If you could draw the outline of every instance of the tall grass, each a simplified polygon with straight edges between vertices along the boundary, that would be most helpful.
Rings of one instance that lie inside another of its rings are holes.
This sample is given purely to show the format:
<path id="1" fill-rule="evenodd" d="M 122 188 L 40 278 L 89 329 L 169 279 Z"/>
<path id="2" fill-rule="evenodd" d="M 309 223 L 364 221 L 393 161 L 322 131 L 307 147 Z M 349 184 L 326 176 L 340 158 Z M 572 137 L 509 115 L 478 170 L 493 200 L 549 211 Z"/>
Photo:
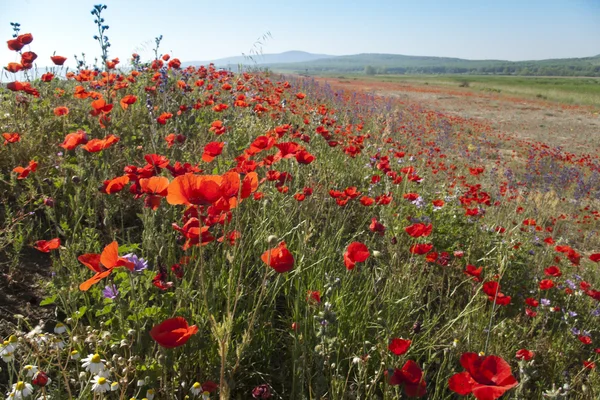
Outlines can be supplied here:
<path id="1" fill-rule="evenodd" d="M 339 92 L 313 81 L 256 72 L 235 74 L 210 67 L 179 69 L 172 59 L 163 63 L 157 48 L 156 59 L 146 64 L 134 59 L 130 69 L 107 66 L 108 70 L 95 72 L 85 66 L 67 80 L 31 81 L 40 97 L 1 88 L 0 123 L 3 132 L 19 132 L 22 140 L 0 147 L 1 233 L 5 273 L 17 282 L 31 279 L 22 273 L 24 246 L 42 247 L 37 241 L 60 237 L 61 247 L 50 251 L 46 259 L 53 278 L 42 283 L 47 297 L 42 304 L 56 310 L 57 319 L 40 326 L 25 317 L 16 319 L 2 348 L 7 392 L 18 382 L 32 382 L 24 365 L 35 365 L 53 379 L 48 386 L 34 386 L 36 398 L 152 398 L 183 398 L 203 395 L 215 398 L 268 398 L 294 399 L 403 398 L 409 386 L 389 384 L 395 369 L 413 359 L 422 370 L 428 399 L 453 399 L 448 381 L 460 368 L 461 353 L 496 354 L 507 361 L 520 384 L 504 398 L 539 398 L 545 393 L 575 399 L 597 399 L 600 380 L 589 362 L 598 361 L 598 301 L 591 296 L 599 286 L 596 264 L 586 256 L 598 251 L 598 157 L 580 160 L 551 147 L 511 141 L 454 118 L 366 95 Z M 191 176 L 258 175 L 251 194 L 236 191 L 227 201 L 187 207 L 175 203 L 175 163 L 198 165 Z M 120 267 L 85 292 L 79 286 L 94 274 L 77 259 L 87 253 L 101 253 L 113 240 L 119 243 L 119 256 L 130 252 L 147 260 L 148 268 L 137 272 Z M 172 317 L 181 317 L 199 329 L 184 345 L 166 349 L 149 331 Z M 105 361 L 107 378 L 119 387 L 106 393 L 94 392 L 93 377 L 76 358 L 98 353 Z M 120 141 L 98 152 L 88 152 L 82 143 L 71 150 L 59 147 L 67 134 L 83 129 L 90 140 L 116 134 Z M 169 178 L 168 194 L 153 211 L 140 189 L 143 177 L 156 176 Z M 269 265 L 282 241 L 295 259 L 291 271 L 279 273 Z M 351 270 L 343 259 L 351 242 L 365 243 L 370 256 Z M 199 236 L 181 228 L 195 216 L 210 235 L 184 251 L 185 240 Z M 412 340 L 408 353 L 396 356 L 387 347 L 394 337 Z M 405 229 L 413 224 L 433 225 L 432 235 L 414 238 Z M 223 152 L 210 161 L 202 160 L 207 143 L 223 142 Z M 13 168 L 37 160 L 38 168 L 20 180 Z M 263 135 L 275 145 L 253 154 L 251 144 Z M 130 181 L 118 192 L 104 182 L 125 175 Z M 532 361 L 517 360 L 514 354 L 522 348 L 535 352 Z M 416 244 L 432 244 L 432 249 L 422 256 L 409 251 Z M 87 98 L 74 98 L 75 85 L 96 93 Z M 551 264 L 560 267 L 563 276 L 550 278 L 544 272 Z M 500 289 L 489 295 L 482 283 L 499 282 Z M 469 266 L 482 267 L 480 279 L 465 273 Z M 386 227 L 383 235 L 369 228 L 374 219 Z M 545 291 L 539 287 L 542 279 L 552 279 L 556 286 Z M 166 139 L 170 133 L 186 137 L 170 146 Z M 115 297 L 102 295 L 106 285 L 119 289 Z M 108 111 L 97 108 L 99 97 L 114 106 Z M 517 158 L 504 157 L 501 148 L 514 148 Z M 127 94 L 137 99 L 125 108 L 119 104 Z M 68 106 L 68 115 L 55 116 L 55 107 Z M 146 156 L 152 153 L 166 157 L 163 165 Z M 572 250 L 560 253 L 547 238 Z M 303 148 L 316 160 L 300 162 Z M 529 297 L 541 303 L 537 308 L 525 304 Z M 362 197 L 375 199 L 373 205 L 363 205 Z M 592 345 L 584 345 L 579 336 L 590 337 Z M 219 132 L 219 120 L 227 130 Z"/>

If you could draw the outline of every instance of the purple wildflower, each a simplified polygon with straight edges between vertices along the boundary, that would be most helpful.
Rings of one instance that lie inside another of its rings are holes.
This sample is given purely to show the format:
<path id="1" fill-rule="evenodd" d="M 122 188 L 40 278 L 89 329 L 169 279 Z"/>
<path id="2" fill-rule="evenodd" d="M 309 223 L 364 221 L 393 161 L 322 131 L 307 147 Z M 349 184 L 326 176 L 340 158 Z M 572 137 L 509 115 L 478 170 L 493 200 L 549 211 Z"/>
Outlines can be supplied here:
<path id="1" fill-rule="evenodd" d="M 104 290 L 103 291 L 103 297 L 106 298 L 110 299 L 114 299 L 118 296 L 119 292 L 117 288 L 114 284 L 113 284 L 106 286 Z"/>
<path id="2" fill-rule="evenodd" d="M 143 258 L 139 257 L 132 253 L 130 253 L 123 256 L 123 258 L 124 258 L 133 263 L 134 263 L 134 271 L 137 272 L 141 272 L 146 269 L 148 268 L 148 262 Z"/>

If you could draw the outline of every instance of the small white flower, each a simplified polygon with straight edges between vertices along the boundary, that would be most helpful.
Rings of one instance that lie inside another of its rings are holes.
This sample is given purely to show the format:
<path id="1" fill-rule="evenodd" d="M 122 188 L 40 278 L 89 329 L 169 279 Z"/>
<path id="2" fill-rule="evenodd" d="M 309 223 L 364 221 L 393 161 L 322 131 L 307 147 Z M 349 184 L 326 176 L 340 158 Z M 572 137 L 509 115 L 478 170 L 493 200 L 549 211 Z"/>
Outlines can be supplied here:
<path id="1" fill-rule="evenodd" d="M 57 334 L 61 334 L 65 333 L 67 329 L 66 327 L 63 323 L 59 322 L 55 325 L 54 332 Z"/>
<path id="2" fill-rule="evenodd" d="M 38 367 L 33 365 L 25 365 L 23 368 L 24 372 L 26 372 L 27 377 L 32 377 L 37 373 L 38 369 Z"/>
<path id="3" fill-rule="evenodd" d="M 106 378 L 102 376 L 95 376 L 91 382 L 93 383 L 92 390 L 93 392 L 98 393 L 104 393 L 110 390 L 111 388 L 111 382 Z"/>
<path id="4" fill-rule="evenodd" d="M 64 341 L 63 341 L 59 338 L 54 338 L 54 339 L 51 346 L 53 348 L 60 350 L 64 349 L 65 345 Z"/>
<path id="5" fill-rule="evenodd" d="M 5 363 L 8 363 L 13 361 L 14 359 L 14 353 L 10 352 L 2 352 L 0 355 L 0 356 Z"/>
<path id="6" fill-rule="evenodd" d="M 154 389 L 148 389 L 146 393 L 146 398 L 149 400 L 153 400 L 155 393 Z"/>
<path id="7" fill-rule="evenodd" d="M 17 348 L 18 339 L 15 337 L 17 336 L 11 335 L 8 340 L 3 342 L 2 346 L 0 348 L 0 354 L 7 353 L 14 353 Z"/>
<path id="8" fill-rule="evenodd" d="M 99 354 L 89 354 L 87 358 L 82 359 L 82 366 L 88 371 L 95 375 L 101 375 L 105 370 L 105 364 L 106 360 L 100 358 Z"/>
<path id="9" fill-rule="evenodd" d="M 119 383 L 115 381 L 116 382 L 112 382 L 110 386 L 110 390 L 113 391 L 117 391 L 119 388 Z"/>
<path id="10" fill-rule="evenodd" d="M 202 386 L 199 382 L 195 382 L 190 389 L 191 393 L 195 396 L 199 396 L 202 392 Z"/>
<path id="11" fill-rule="evenodd" d="M 76 360 L 80 359 L 80 354 L 77 350 L 73 350 L 72 352 L 71 350 L 71 359 Z"/>
<path id="12" fill-rule="evenodd" d="M 33 388 L 31 384 L 21 381 L 20 381 L 12 385 L 12 390 L 11 395 L 12 393 L 14 400 L 19 400 L 27 397 L 31 395 L 33 391 Z"/>

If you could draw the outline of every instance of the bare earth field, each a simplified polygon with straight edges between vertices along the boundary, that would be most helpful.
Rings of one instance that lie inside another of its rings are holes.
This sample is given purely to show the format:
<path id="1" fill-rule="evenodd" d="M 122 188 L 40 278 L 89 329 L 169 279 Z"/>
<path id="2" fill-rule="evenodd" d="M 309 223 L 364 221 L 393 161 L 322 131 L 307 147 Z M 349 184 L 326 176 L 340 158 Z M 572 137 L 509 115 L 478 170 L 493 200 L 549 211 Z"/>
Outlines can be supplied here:
<path id="1" fill-rule="evenodd" d="M 372 80 L 361 80 L 333 78 L 314 78 L 320 82 L 326 82 L 335 88 L 351 91 L 363 91 L 386 97 L 395 97 L 405 104 L 417 104 L 428 110 L 433 110 L 446 114 L 475 120 L 482 124 L 490 126 L 494 131 L 530 141 L 540 141 L 552 146 L 561 146 L 567 151 L 577 153 L 592 153 L 600 149 L 600 111 L 597 107 L 572 105 L 495 93 L 491 94 L 478 92 L 469 88 L 453 88 L 441 85 L 429 85 L 398 82 L 387 82 Z"/>

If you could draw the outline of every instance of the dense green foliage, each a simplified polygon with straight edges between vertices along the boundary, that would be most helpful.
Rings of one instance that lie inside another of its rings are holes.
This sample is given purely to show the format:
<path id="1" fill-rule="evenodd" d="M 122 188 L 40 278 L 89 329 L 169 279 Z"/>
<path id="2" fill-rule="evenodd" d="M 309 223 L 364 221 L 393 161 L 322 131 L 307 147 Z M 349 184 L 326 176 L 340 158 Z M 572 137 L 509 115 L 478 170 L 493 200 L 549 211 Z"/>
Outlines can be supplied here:
<path id="1" fill-rule="evenodd" d="M 356 55 L 342 56 L 299 63 L 279 64 L 272 64 L 268 66 L 277 71 L 314 74 L 326 72 L 335 73 L 363 72 L 368 65 L 373 68 L 380 74 L 484 74 L 507 75 L 540 76 L 600 76 L 600 55 L 594 57 L 532 61 L 522 61 L 514 62 L 498 60 L 467 60 L 455 58 L 410 56 L 389 54 L 360 54 Z"/>

